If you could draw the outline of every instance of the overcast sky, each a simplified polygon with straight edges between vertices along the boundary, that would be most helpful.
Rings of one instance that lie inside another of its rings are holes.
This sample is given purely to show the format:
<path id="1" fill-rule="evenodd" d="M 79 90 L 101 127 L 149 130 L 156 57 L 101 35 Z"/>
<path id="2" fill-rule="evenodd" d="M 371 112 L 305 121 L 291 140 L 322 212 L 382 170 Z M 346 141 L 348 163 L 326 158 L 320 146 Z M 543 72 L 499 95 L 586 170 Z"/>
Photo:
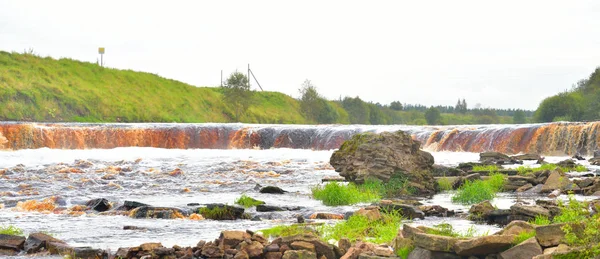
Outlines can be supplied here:
<path id="1" fill-rule="evenodd" d="M 405 103 L 431 105 L 455 105 L 457 98 L 465 98 L 471 108 L 478 102 L 484 107 L 535 109 L 542 99 L 569 88 L 578 80 L 587 77 L 600 63 L 600 1 L 483 1 L 479 0 L 469 1 L 265 1 L 94 1 L 0 0 L 0 50 L 21 52 L 30 48 L 42 56 L 64 57 L 93 62 L 98 59 L 97 47 L 106 47 L 105 64 L 110 67 L 150 72 L 198 86 L 219 86 L 221 69 L 227 75 L 236 70 L 245 71 L 248 62 L 264 90 L 279 91 L 297 97 L 299 87 L 305 79 L 309 79 L 327 99 L 337 99 L 341 96 L 360 96 L 363 100 L 386 103 L 396 100 Z"/>

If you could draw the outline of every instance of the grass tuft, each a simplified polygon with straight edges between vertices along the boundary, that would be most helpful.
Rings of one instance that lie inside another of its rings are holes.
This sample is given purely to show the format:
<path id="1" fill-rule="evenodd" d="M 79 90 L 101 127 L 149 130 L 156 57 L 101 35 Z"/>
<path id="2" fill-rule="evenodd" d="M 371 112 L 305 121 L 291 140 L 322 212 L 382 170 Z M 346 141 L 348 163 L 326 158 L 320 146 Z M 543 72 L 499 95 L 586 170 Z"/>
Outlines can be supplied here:
<path id="1" fill-rule="evenodd" d="M 497 172 L 499 169 L 500 168 L 496 165 L 474 165 L 471 171 L 482 171 Z"/>
<path id="2" fill-rule="evenodd" d="M 269 237 L 283 237 L 290 236 L 307 233 L 313 233 L 318 235 L 318 231 L 313 227 L 308 225 L 295 224 L 293 225 L 282 225 L 276 226 L 266 229 L 260 230 L 264 236 Z"/>
<path id="3" fill-rule="evenodd" d="M 532 220 L 531 220 L 528 222 L 536 225 L 541 226 L 542 226 L 551 224 L 551 220 L 546 216 L 540 215 L 536 215 L 536 217 Z"/>
<path id="4" fill-rule="evenodd" d="M 474 226 L 470 226 L 465 232 L 459 232 L 455 230 L 454 230 L 452 225 L 448 223 L 441 223 L 437 225 L 436 224 L 433 228 L 429 228 L 425 231 L 427 234 L 431 234 L 451 237 L 468 238 L 476 236 L 476 230 Z"/>
<path id="5" fill-rule="evenodd" d="M 319 186 L 312 188 L 312 192 L 313 198 L 320 200 L 327 206 L 349 205 L 364 202 L 370 202 L 378 200 L 382 197 L 375 191 L 363 188 L 359 188 L 356 184 L 352 183 L 345 185 L 335 182 L 330 182 L 323 186 Z"/>
<path id="6" fill-rule="evenodd" d="M 235 204 L 241 205 L 242 206 L 246 208 L 254 207 L 254 206 L 266 204 L 265 203 L 264 201 L 257 200 L 244 194 L 242 194 L 239 198 L 235 200 Z"/>
<path id="7" fill-rule="evenodd" d="M 320 230 L 322 234 L 322 239 L 325 240 L 347 238 L 352 242 L 359 240 L 364 240 L 378 244 L 391 242 L 397 234 L 403 218 L 399 213 L 383 213 L 381 219 L 373 221 L 362 215 L 354 215 L 350 217 L 346 221 L 338 223 L 334 225 L 324 225 Z"/>
<path id="8" fill-rule="evenodd" d="M 516 245 L 517 245 L 530 238 L 536 236 L 536 234 L 535 230 L 531 230 L 533 231 L 526 231 L 520 232 L 517 236 L 516 234 L 514 241 L 513 239 L 513 244 Z"/>
<path id="9" fill-rule="evenodd" d="M 505 180 L 505 176 L 496 172 L 495 174 L 491 174 L 489 178 L 485 180 L 467 181 L 457 191 L 452 198 L 452 202 L 469 205 L 481 202 L 487 200 L 492 200 L 496 195 L 496 193 L 501 191 L 503 187 Z"/>
<path id="10" fill-rule="evenodd" d="M 405 247 L 398 248 L 395 252 L 397 256 L 403 259 L 407 259 L 409 254 L 414 250 L 414 246 L 403 246 Z"/>
<path id="11" fill-rule="evenodd" d="M 0 234 L 10 235 L 21 236 L 23 235 L 23 230 L 14 226 L 10 225 L 6 226 L 0 226 Z"/>
<path id="12" fill-rule="evenodd" d="M 437 181 L 439 188 L 440 191 L 448 191 L 453 189 L 452 183 L 448 178 L 442 177 L 441 178 L 437 178 Z"/>

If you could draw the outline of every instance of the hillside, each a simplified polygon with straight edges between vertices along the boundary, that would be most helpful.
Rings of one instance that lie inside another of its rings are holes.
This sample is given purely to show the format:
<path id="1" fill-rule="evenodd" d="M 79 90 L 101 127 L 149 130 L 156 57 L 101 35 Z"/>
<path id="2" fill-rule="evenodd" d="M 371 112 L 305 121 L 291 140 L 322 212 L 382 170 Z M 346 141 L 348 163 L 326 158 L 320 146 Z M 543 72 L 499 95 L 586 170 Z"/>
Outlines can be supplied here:
<path id="1" fill-rule="evenodd" d="M 221 99 L 221 89 L 212 87 L 196 87 L 180 82 L 163 78 L 154 74 L 106 68 L 101 67 L 95 64 L 68 59 L 43 58 L 28 54 L 0 52 L 0 120 L 38 121 L 133 122 L 231 122 L 231 110 Z M 256 92 L 255 103 L 241 119 L 246 122 L 263 123 L 307 123 L 299 111 L 298 102 L 285 94 L 274 92 Z"/>
<path id="2" fill-rule="evenodd" d="M 66 59 L 43 58 L 32 54 L 9 53 L 0 51 L 0 121 L 78 122 L 236 122 L 232 105 L 223 101 L 223 91 L 218 87 L 197 87 L 177 81 L 163 78 L 154 74 L 133 71 L 104 68 L 92 63 Z M 359 124 L 427 124 L 425 106 L 408 106 L 404 109 L 376 103 L 366 102 L 357 97 L 353 98 L 346 97 L 342 100 L 334 101 L 322 100 L 327 104 L 323 114 L 328 119 L 320 123 Z M 240 116 L 239 121 L 247 123 L 303 124 L 317 123 L 316 119 L 309 119 L 301 110 L 300 101 L 282 93 L 276 92 L 255 92 L 252 100 L 252 104 L 245 113 Z M 461 113 L 454 111 L 454 107 L 437 107 L 441 114 L 430 124 L 469 124 L 512 123 L 517 121 L 513 119 L 514 109 L 503 110 L 495 109 L 470 109 Z M 520 122 L 526 122 L 524 117 Z"/>

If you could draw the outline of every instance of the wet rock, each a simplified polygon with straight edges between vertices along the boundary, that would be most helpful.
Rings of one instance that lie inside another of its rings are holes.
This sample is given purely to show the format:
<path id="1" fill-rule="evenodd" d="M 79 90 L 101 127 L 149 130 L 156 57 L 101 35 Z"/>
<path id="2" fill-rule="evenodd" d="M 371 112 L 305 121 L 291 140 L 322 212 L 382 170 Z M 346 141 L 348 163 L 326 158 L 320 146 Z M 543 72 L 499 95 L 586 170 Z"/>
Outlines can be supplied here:
<path id="1" fill-rule="evenodd" d="M 552 224 L 544 226 L 536 226 L 535 231 L 536 229 L 536 238 L 540 245 L 544 247 L 557 246 L 562 239 L 564 238 L 565 234 L 561 228 L 565 224 L 559 223 L 561 224 Z"/>
<path id="2" fill-rule="evenodd" d="M 17 251 L 22 250 L 25 242 L 25 237 L 19 236 L 14 235 L 0 234 L 0 249 L 3 249 L 7 250 L 11 249 Z"/>
<path id="3" fill-rule="evenodd" d="M 304 250 L 287 250 L 283 255 L 282 259 L 317 259 L 317 255 L 316 253 Z"/>
<path id="4" fill-rule="evenodd" d="M 534 218 L 539 215 L 547 217 L 551 217 L 549 210 L 540 206 L 536 205 L 530 205 L 516 204 L 510 207 L 512 213 L 518 215 L 523 215 L 528 216 Z"/>
<path id="5" fill-rule="evenodd" d="M 428 234 L 424 233 L 414 233 L 412 236 L 415 246 L 432 251 L 449 252 L 454 252 L 454 245 L 456 241 L 456 238 L 444 236 Z"/>
<path id="6" fill-rule="evenodd" d="M 290 247 L 291 243 L 298 241 L 303 241 L 311 243 L 315 246 L 315 249 L 318 257 L 324 256 L 328 259 L 336 259 L 335 253 L 331 245 L 328 244 L 319 239 L 318 237 L 313 234 L 300 234 L 302 235 L 297 235 L 280 238 L 277 239 L 272 242 L 278 244 L 280 247 L 280 252 L 284 246 Z M 285 252 L 284 255 L 285 258 Z"/>
<path id="7" fill-rule="evenodd" d="M 513 243 L 515 236 L 513 235 L 491 235 L 487 236 L 477 237 L 465 240 L 459 240 L 454 243 L 454 249 L 457 255 L 466 256 L 478 256 L 498 253 L 503 251 L 510 247 Z"/>
<path id="8" fill-rule="evenodd" d="M 477 180 L 481 180 L 481 175 L 478 173 L 473 173 L 462 177 L 464 176 L 459 177 L 453 182 L 452 187 L 453 189 L 457 189 L 461 187 L 466 181 L 470 181 L 471 182 Z"/>
<path id="9" fill-rule="evenodd" d="M 536 161 L 541 159 L 543 158 L 540 155 L 536 154 L 527 153 L 529 154 L 524 154 L 512 156 L 511 158 L 518 160 L 534 160 Z"/>
<path id="10" fill-rule="evenodd" d="M 432 174 L 435 177 L 441 177 L 458 176 L 462 176 L 466 175 L 465 171 L 462 170 L 457 168 L 448 167 L 441 165 L 433 165 Z"/>
<path id="11" fill-rule="evenodd" d="M 420 233 L 424 233 L 423 230 L 420 229 L 416 227 L 414 227 L 408 224 L 403 224 L 401 233 L 404 238 L 408 238 L 412 239 L 415 234 Z"/>
<path id="12" fill-rule="evenodd" d="M 432 195 L 435 191 L 436 182 L 431 173 L 433 169 L 434 159 L 430 153 L 420 150 L 420 142 L 413 140 L 410 134 L 400 131 L 395 132 L 385 132 L 377 134 L 371 133 L 363 133 L 354 135 L 350 140 L 344 142 L 340 148 L 331 155 L 330 163 L 341 176 L 345 177 L 348 181 L 360 183 L 364 182 L 367 178 L 375 178 L 386 182 L 394 178 L 403 178 L 406 182 L 406 186 L 411 188 L 415 195 Z"/>
<path id="13" fill-rule="evenodd" d="M 534 187 L 533 186 L 533 185 L 529 183 L 526 184 L 516 189 L 515 192 L 522 193 L 520 192 L 524 192 Z"/>
<path id="14" fill-rule="evenodd" d="M 73 253 L 71 254 L 72 258 L 87 259 L 107 258 L 107 252 L 101 249 L 95 249 L 91 247 L 77 247 L 72 249 Z"/>
<path id="15" fill-rule="evenodd" d="M 486 152 L 480 153 L 480 162 L 481 162 L 485 164 L 500 164 L 498 165 L 507 164 L 522 164 L 522 161 L 512 158 L 504 154 L 497 152 L 492 152 L 494 151 L 490 152 Z"/>
<path id="16" fill-rule="evenodd" d="M 338 242 L 338 247 L 344 251 L 348 251 L 352 245 L 348 238 L 341 238 Z"/>
<path id="17" fill-rule="evenodd" d="M 143 218 L 169 219 L 184 218 L 186 217 L 188 213 L 182 210 L 177 208 L 165 207 L 153 207 L 143 206 L 132 210 L 129 214 L 130 217 L 138 219 Z"/>
<path id="18" fill-rule="evenodd" d="M 469 213 L 473 215 L 476 218 L 486 218 L 490 213 L 491 212 L 495 210 L 494 206 L 490 203 L 491 202 L 487 200 L 474 205 L 469 209 Z"/>
<path id="19" fill-rule="evenodd" d="M 278 252 L 280 248 L 278 244 L 272 243 L 274 244 L 270 244 L 265 247 L 265 251 L 268 252 Z"/>
<path id="20" fill-rule="evenodd" d="M 320 219 L 337 220 L 342 220 L 344 219 L 344 215 L 340 214 L 330 213 L 325 213 L 319 212 L 321 213 L 315 213 L 313 214 L 308 218 L 313 219 Z"/>
<path id="21" fill-rule="evenodd" d="M 570 159 L 566 159 L 566 160 L 561 161 L 557 163 L 558 166 L 563 167 L 573 168 L 577 166 L 577 164 L 574 160 Z"/>
<path id="22" fill-rule="evenodd" d="M 117 210 L 122 210 L 127 211 L 140 207 L 151 207 L 150 205 L 134 201 L 125 201 L 123 205 L 117 208 Z"/>
<path id="23" fill-rule="evenodd" d="M 271 212 L 280 211 L 284 211 L 286 210 L 280 207 L 268 205 L 257 205 L 256 207 L 256 211 L 259 212 Z"/>
<path id="24" fill-rule="evenodd" d="M 404 204 L 400 204 L 396 203 L 388 204 L 381 203 L 380 205 L 379 203 L 380 210 L 383 212 L 389 212 L 394 211 L 398 212 L 404 217 L 410 219 L 414 219 L 418 218 L 420 219 L 424 219 L 425 215 L 422 211 L 418 208 L 414 206 Z"/>
<path id="25" fill-rule="evenodd" d="M 600 165 L 600 157 L 593 157 L 595 158 L 591 158 L 587 161 L 589 161 L 590 165 L 596 165 L 596 166 Z"/>
<path id="26" fill-rule="evenodd" d="M 457 255 L 453 253 L 441 252 L 427 250 L 419 247 L 417 247 L 408 255 L 407 259 L 461 259 L 462 257 Z"/>
<path id="27" fill-rule="evenodd" d="M 488 223 L 493 224 L 506 225 L 510 223 L 511 221 L 515 220 L 511 211 L 512 210 L 502 209 L 496 209 L 486 214 L 488 215 L 484 215 L 484 217 Z M 529 219 L 528 217 L 527 220 Z M 518 220 L 520 219 L 515 219 Z"/>
<path id="28" fill-rule="evenodd" d="M 202 215 L 205 219 L 220 220 L 233 220 L 245 218 L 247 217 L 244 213 L 245 210 L 243 208 L 232 206 L 221 204 L 207 204 L 206 207 L 200 208 L 198 209 L 198 213 Z"/>
<path id="29" fill-rule="evenodd" d="M 58 243 L 64 243 L 64 242 L 60 240 L 46 234 L 42 233 L 33 233 L 29 235 L 24 244 L 24 250 L 29 254 L 36 253 L 40 251 L 44 248 L 46 248 L 47 244 L 51 242 Z"/>
<path id="30" fill-rule="evenodd" d="M 557 169 L 557 170 L 552 171 L 549 175 L 543 186 L 541 191 L 545 193 L 547 193 L 558 189 L 561 190 L 579 190 L 579 187 L 572 182 L 565 176 L 563 175 L 561 171 Z"/>
<path id="31" fill-rule="evenodd" d="M 472 170 L 474 166 L 485 166 L 485 164 L 476 162 L 467 162 L 465 163 L 459 163 L 457 169 L 467 172 Z"/>
<path id="32" fill-rule="evenodd" d="M 582 161 L 583 160 L 587 160 L 580 154 L 576 154 L 571 158 Z"/>
<path id="33" fill-rule="evenodd" d="M 68 245 L 61 241 L 62 242 L 49 242 L 45 245 L 50 254 L 57 255 L 69 255 L 73 254 L 74 248 Z"/>
<path id="34" fill-rule="evenodd" d="M 322 183 L 329 182 L 344 182 L 346 181 L 344 177 L 340 176 L 330 176 L 322 178 Z"/>
<path id="35" fill-rule="evenodd" d="M 297 218 L 297 223 L 301 224 L 306 222 L 305 221 L 305 220 L 303 216 L 302 215 L 298 215 Z"/>
<path id="36" fill-rule="evenodd" d="M 507 191 L 512 191 L 516 190 L 525 185 L 531 185 L 533 188 L 533 185 L 538 184 L 537 180 L 533 177 L 519 176 L 508 176 L 506 182 L 504 186 L 504 190 Z"/>
<path id="37" fill-rule="evenodd" d="M 419 206 L 419 208 L 427 217 L 431 216 L 442 217 L 450 217 L 455 215 L 455 213 L 453 210 L 449 210 L 446 208 L 442 207 L 438 205 L 422 205 L 424 206 Z"/>
<path id="38" fill-rule="evenodd" d="M 532 237 L 517 245 L 499 254 L 499 259 L 529 259 L 535 257 L 533 256 L 541 255 L 543 251 L 541 247 L 538 243 L 535 237 Z"/>
<path id="39" fill-rule="evenodd" d="M 585 178 L 581 179 L 577 179 L 573 180 L 574 183 L 581 188 L 584 188 L 592 185 L 593 184 L 595 179 L 593 178 Z"/>
<path id="40" fill-rule="evenodd" d="M 261 193 L 276 194 L 283 194 L 288 192 L 278 187 L 274 186 L 267 186 L 262 188 L 261 188 L 259 192 Z"/>
<path id="41" fill-rule="evenodd" d="M 267 252 L 264 257 L 266 258 L 264 259 L 282 259 L 283 253 L 279 252 Z"/>
<path id="42" fill-rule="evenodd" d="M 87 202 L 86 205 L 91 209 L 100 212 L 108 211 L 112 206 L 108 200 L 103 198 L 99 198 L 97 199 L 93 199 Z"/>

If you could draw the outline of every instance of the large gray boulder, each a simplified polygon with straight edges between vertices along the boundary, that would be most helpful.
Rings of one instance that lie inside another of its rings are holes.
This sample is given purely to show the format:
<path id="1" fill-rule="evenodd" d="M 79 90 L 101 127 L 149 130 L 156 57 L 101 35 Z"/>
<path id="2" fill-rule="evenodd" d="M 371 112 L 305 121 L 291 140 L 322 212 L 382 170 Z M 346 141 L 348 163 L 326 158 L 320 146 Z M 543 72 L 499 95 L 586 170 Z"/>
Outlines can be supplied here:
<path id="1" fill-rule="evenodd" d="M 355 135 L 349 140 L 343 143 L 339 150 L 335 151 L 331 157 L 330 163 L 340 175 L 349 181 L 361 183 L 370 178 L 379 179 L 386 182 L 393 178 L 398 178 L 406 180 L 406 189 L 417 195 L 427 195 L 434 194 L 436 182 L 431 173 L 433 169 L 434 159 L 430 153 L 420 150 L 420 142 L 413 140 L 409 134 L 401 131 L 395 132 L 384 132 L 379 134 L 369 133 L 364 133 Z"/>

